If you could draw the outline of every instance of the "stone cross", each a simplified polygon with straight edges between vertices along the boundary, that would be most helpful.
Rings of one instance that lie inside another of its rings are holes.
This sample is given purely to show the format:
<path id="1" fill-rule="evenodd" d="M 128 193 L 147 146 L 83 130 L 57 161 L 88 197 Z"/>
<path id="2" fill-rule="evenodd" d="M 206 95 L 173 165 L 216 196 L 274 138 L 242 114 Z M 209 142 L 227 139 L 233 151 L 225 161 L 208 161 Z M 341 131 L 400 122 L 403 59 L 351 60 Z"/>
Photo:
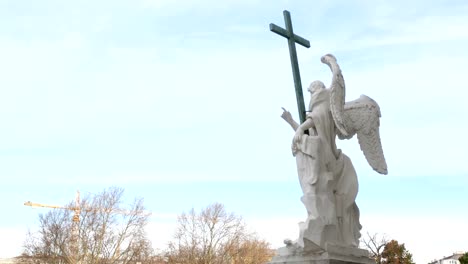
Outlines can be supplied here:
<path id="1" fill-rule="evenodd" d="M 292 25 L 291 18 L 289 11 L 285 10 L 283 12 L 286 28 L 286 30 L 272 23 L 269 25 L 271 31 L 280 35 L 288 39 L 289 50 L 292 69 L 298 107 L 298 110 L 301 124 L 305 121 L 305 108 L 302 88 L 299 69 L 297 56 L 295 44 L 296 42 L 304 47 L 309 48 L 311 43 L 307 40 L 295 34 L 294 34 Z"/>

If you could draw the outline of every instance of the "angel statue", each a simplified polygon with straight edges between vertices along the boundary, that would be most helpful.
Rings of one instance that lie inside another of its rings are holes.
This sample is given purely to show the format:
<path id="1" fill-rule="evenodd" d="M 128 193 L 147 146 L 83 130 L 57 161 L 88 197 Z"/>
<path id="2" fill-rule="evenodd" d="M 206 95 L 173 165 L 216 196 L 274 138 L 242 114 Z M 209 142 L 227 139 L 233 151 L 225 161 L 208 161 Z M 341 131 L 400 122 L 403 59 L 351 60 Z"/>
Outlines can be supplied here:
<path id="1" fill-rule="evenodd" d="M 379 134 L 379 119 L 381 115 L 378 103 L 363 94 L 359 99 L 345 103 L 345 85 L 341 70 L 334 55 L 328 54 L 320 58 L 322 62 L 330 67 L 333 75 L 331 86 L 327 90 L 321 81 L 313 81 L 307 90 L 311 93 L 311 99 L 305 121 L 301 124 L 295 122 L 288 111 L 283 108 L 282 118 L 291 125 L 295 132 L 292 144 L 292 152 L 296 159 L 298 174 L 301 188 L 303 192 L 301 199 L 308 213 L 307 221 L 299 223 L 300 229 L 299 239 L 294 243 L 296 248 L 311 252 L 325 252 L 329 246 L 350 247 L 354 248 L 358 247 L 360 235 L 359 209 L 355 201 L 358 191 L 358 182 L 356 173 L 350 159 L 337 148 L 335 141 L 337 134 L 339 139 L 349 139 L 356 134 L 361 148 L 370 166 L 379 173 L 388 174 Z M 284 240 L 287 245 L 292 245 L 291 240 Z M 308 130 L 308 135 L 303 132 Z"/>

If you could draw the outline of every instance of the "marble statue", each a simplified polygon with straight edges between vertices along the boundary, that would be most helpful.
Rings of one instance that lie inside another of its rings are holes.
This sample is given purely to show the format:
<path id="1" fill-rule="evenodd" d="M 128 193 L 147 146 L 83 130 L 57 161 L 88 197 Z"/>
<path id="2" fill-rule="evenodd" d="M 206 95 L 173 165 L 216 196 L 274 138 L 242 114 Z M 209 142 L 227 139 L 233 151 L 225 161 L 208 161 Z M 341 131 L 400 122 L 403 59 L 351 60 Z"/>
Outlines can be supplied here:
<path id="1" fill-rule="evenodd" d="M 358 191 L 358 179 L 350 158 L 336 148 L 336 135 L 340 139 L 349 139 L 356 134 L 361 148 L 370 166 L 379 173 L 387 175 L 387 167 L 383 152 L 379 134 L 380 109 L 375 101 L 364 95 L 356 100 L 345 103 L 345 85 L 341 70 L 334 56 L 328 53 L 320 59 L 329 66 L 333 75 L 331 86 L 327 89 L 321 81 L 315 81 L 311 83 L 308 89 L 311 95 L 309 110 L 306 115 L 306 119 L 301 125 L 294 121 L 290 113 L 283 108 L 282 118 L 294 129 L 295 133 L 292 144 L 292 153 L 296 160 L 299 180 L 303 195 L 301 199 L 307 211 L 308 218 L 299 224 L 300 228 L 299 238 L 294 242 L 290 240 L 285 240 L 286 246 L 282 254 L 305 254 L 309 253 L 314 254 L 330 251 L 332 247 L 344 249 L 357 250 L 359 243 L 361 225 L 359 221 L 359 210 L 355 201 Z"/>

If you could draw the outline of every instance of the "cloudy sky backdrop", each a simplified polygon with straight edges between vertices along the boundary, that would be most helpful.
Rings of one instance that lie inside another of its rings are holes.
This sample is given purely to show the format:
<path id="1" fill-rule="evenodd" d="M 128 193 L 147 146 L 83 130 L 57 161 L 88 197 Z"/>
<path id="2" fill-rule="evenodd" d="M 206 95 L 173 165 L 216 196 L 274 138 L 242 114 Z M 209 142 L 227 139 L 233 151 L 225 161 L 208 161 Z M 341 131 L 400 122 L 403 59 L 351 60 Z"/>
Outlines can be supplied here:
<path id="1" fill-rule="evenodd" d="M 128 204 L 136 196 L 143 197 L 148 210 L 154 212 L 147 230 L 155 246 L 162 249 L 171 238 L 177 214 L 192 208 L 200 209 L 213 202 L 223 203 L 228 210 L 243 216 L 250 227 L 277 248 L 285 237 L 296 239 L 297 223 L 305 219 L 306 213 L 300 201 L 301 192 L 290 147 L 293 131 L 280 117 L 283 106 L 298 116 L 286 40 L 268 30 L 269 22 L 284 26 L 282 10 L 291 11 L 294 31 L 311 42 L 311 49 L 297 47 L 303 87 L 318 79 L 330 84 L 331 76 L 328 67 L 320 62 L 320 56 L 330 52 L 336 56 L 343 72 L 347 88 L 347 101 L 365 94 L 378 101 L 382 111 L 381 136 L 389 171 L 387 177 L 375 173 L 366 162 L 355 139 L 339 142 L 339 146 L 352 159 L 360 180 L 359 204 L 364 232 L 384 234 L 405 244 L 419 264 L 459 251 L 468 251 L 468 217 L 467 121 L 468 1 L 324 1 L 204 0 L 64 1 L 2 0 L 0 4 L 0 205 L 0 257 L 11 257 L 20 254 L 26 231 L 38 228 L 38 214 L 48 211 L 22 206 L 25 201 L 53 204 L 65 204 L 72 200 L 78 188 L 83 195 L 96 193 L 110 186 L 125 187 Z"/>

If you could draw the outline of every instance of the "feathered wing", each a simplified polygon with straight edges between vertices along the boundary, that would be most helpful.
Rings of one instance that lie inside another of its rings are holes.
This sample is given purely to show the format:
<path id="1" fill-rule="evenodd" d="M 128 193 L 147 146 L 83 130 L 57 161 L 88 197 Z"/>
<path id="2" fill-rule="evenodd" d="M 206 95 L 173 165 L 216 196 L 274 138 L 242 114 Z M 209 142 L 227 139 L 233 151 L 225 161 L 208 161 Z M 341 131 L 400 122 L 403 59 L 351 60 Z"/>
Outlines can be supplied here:
<path id="1" fill-rule="evenodd" d="M 337 128 L 342 135 L 348 135 L 348 133 L 345 122 L 344 117 L 345 93 L 345 86 L 344 79 L 342 75 L 341 70 L 334 56 L 330 54 L 325 54 L 327 55 L 322 56 L 321 61 L 329 66 L 331 70 L 333 75 L 332 80 L 330 87 L 330 109 Z"/>
<path id="2" fill-rule="evenodd" d="M 346 103 L 344 107 L 344 120 L 346 124 L 348 135 L 338 134 L 340 139 L 350 138 L 355 134 L 357 134 L 358 141 L 363 152 L 370 166 L 376 171 L 382 174 L 387 174 L 387 167 L 380 138 L 379 130 L 381 113 L 378 105 L 374 100 L 362 94 L 359 99 Z"/>
<path id="3" fill-rule="evenodd" d="M 369 97 L 363 95 L 358 99 L 345 104 L 345 85 L 341 70 L 334 56 L 330 54 L 322 56 L 321 61 L 329 66 L 333 75 L 330 87 L 330 108 L 337 130 L 338 137 L 341 139 L 347 139 L 352 138 L 356 133 L 361 148 L 369 164 L 373 169 L 382 174 L 387 174 L 387 165 L 384 156 L 379 133 L 380 120 L 380 109 L 377 103 Z"/>

